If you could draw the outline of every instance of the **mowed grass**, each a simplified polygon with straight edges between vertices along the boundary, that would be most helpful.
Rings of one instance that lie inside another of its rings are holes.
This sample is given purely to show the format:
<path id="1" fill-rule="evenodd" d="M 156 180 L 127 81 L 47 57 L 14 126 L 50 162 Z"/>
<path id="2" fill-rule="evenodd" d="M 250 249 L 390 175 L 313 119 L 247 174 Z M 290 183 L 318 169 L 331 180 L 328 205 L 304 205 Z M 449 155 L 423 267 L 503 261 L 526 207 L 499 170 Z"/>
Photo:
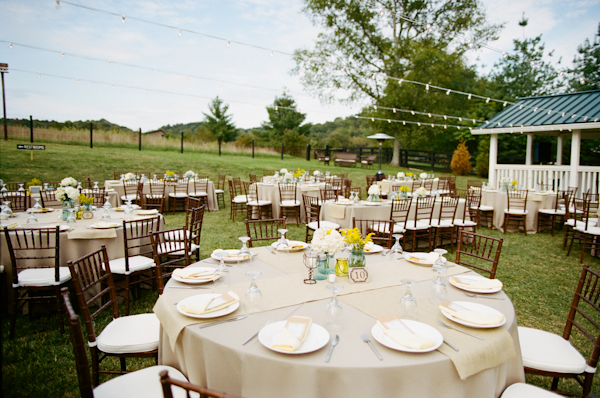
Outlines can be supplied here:
<path id="1" fill-rule="evenodd" d="M 309 161 L 299 158 L 260 155 L 253 159 L 249 156 L 235 155 L 219 156 L 213 153 L 154 150 L 139 151 L 125 148 L 90 148 L 50 143 L 45 151 L 36 151 L 32 163 L 29 151 L 16 149 L 16 144 L 25 142 L 0 140 L 0 178 L 6 181 L 27 181 L 33 178 L 55 181 L 70 175 L 80 180 L 88 175 L 97 182 L 113 178 L 113 171 L 144 171 L 160 174 L 169 169 L 180 173 L 190 169 L 215 181 L 218 173 L 241 177 L 247 181 L 249 171 L 261 175 L 263 169 L 298 168 L 326 171 L 336 174 L 347 171 L 355 186 L 365 186 L 365 176 L 374 174 L 377 169 L 344 168 L 319 165 L 313 160 Z M 562 230 L 552 238 L 548 232 L 527 236 L 515 233 L 504 234 L 483 227 L 479 232 L 487 235 L 505 238 L 498 273 L 516 310 L 519 325 L 534 327 L 561 334 L 581 269 L 578 255 L 581 247 L 574 245 L 575 253 L 568 258 L 562 248 Z M 18 318 L 15 340 L 8 340 L 8 320 L 1 321 L 3 359 L 2 370 L 4 395 L 8 397 L 78 397 L 79 393 L 74 360 L 68 332 L 63 335 L 59 333 L 55 315 L 36 312 L 31 319 L 21 314 Z M 226 193 L 227 207 L 217 212 L 205 212 L 200 254 L 206 258 L 215 248 L 239 247 L 238 237 L 246 234 L 242 216 L 233 223 L 229 217 L 229 197 Z M 157 298 L 157 293 L 145 291 L 141 300 L 133 302 L 133 313 L 150 312 Z M 184 213 L 165 214 L 167 229 L 184 225 Z M 304 226 L 289 225 L 288 238 L 304 240 Z M 152 365 L 152 361 L 128 360 L 128 367 L 135 369 Z M 528 377 L 529 382 L 549 388 L 550 380 Z M 586 262 L 596 269 L 600 266 L 600 260 L 586 255 Z M 406 170 L 384 165 L 383 171 L 388 174 Z M 573 383 L 561 383 L 561 387 L 575 391 L 579 390 Z M 457 187 L 466 187 L 467 177 L 458 177 Z M 594 392 L 600 395 L 600 383 L 595 379 Z M 573 342 L 578 348 L 583 346 L 581 336 Z M 99 321 L 102 325 L 110 320 L 106 318 Z M 447 254 L 450 261 L 454 258 L 452 254 Z"/>

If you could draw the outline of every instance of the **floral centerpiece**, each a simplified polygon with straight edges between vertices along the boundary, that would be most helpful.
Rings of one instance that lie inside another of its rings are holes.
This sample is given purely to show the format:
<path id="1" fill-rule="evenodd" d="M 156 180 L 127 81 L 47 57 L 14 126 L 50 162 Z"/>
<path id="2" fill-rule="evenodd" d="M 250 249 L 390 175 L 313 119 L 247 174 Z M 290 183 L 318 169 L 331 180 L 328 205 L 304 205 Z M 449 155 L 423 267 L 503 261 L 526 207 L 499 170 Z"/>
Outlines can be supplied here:
<path id="1" fill-rule="evenodd" d="M 404 179 L 405 177 L 405 173 L 403 172 L 398 172 L 397 174 L 397 178 L 400 179 Z"/>
<path id="2" fill-rule="evenodd" d="M 174 180 L 175 172 L 173 172 L 168 170 L 164 173 L 166 174 L 166 179 L 167 181 L 171 181 Z"/>
<path id="3" fill-rule="evenodd" d="M 136 175 L 133 173 L 129 172 L 124 175 L 124 180 L 127 181 L 135 180 L 136 179 Z"/>
<path id="4" fill-rule="evenodd" d="M 38 178 L 34 178 L 27 182 L 27 186 L 29 187 L 34 186 L 41 186 L 42 184 L 41 180 L 38 179 Z"/>
<path id="5" fill-rule="evenodd" d="M 340 233 L 337 230 L 329 228 L 319 228 L 314 232 L 311 244 L 314 251 L 321 254 L 318 261 L 318 272 L 314 279 L 323 280 L 327 278 L 327 275 L 334 272 L 335 263 L 334 256 L 336 252 L 341 251 L 344 247 L 344 239 Z"/>
<path id="6" fill-rule="evenodd" d="M 318 170 L 316 170 L 313 172 L 313 176 L 320 176 L 321 174 L 322 173 Z"/>
<path id="7" fill-rule="evenodd" d="M 93 200 L 94 199 L 86 196 L 87 195 L 80 194 L 78 197 L 79 204 L 85 209 L 83 210 L 91 210 L 92 208 Z"/>
<path id="8" fill-rule="evenodd" d="M 279 173 L 280 175 L 284 175 L 289 172 L 288 171 L 286 168 L 282 168 L 283 169 L 280 169 Z"/>
<path id="9" fill-rule="evenodd" d="M 511 183 L 510 177 L 506 176 L 501 178 L 500 183 L 501 190 L 502 192 L 506 192 L 508 190 L 509 186 Z"/>
<path id="10" fill-rule="evenodd" d="M 283 175 L 283 179 L 284 183 L 288 183 L 292 182 L 293 176 L 291 173 L 287 172 Z"/>
<path id="11" fill-rule="evenodd" d="M 69 215 L 71 210 L 74 206 L 74 202 L 79 199 L 79 190 L 71 186 L 62 186 L 62 185 L 56 189 L 55 194 L 56 199 L 62 202 L 63 211 L 62 212 L 62 217 L 63 221 L 66 221 Z"/>
<path id="12" fill-rule="evenodd" d="M 304 175 L 306 171 L 306 170 L 298 168 L 297 168 L 295 172 L 293 174 L 294 177 L 298 179 Z"/>
<path id="13" fill-rule="evenodd" d="M 70 177 L 67 177 L 62 180 L 61 179 L 60 185 L 63 187 L 73 187 L 73 188 L 77 187 L 78 183 L 74 178 Z"/>
<path id="14" fill-rule="evenodd" d="M 420 187 L 414 191 L 414 196 L 421 197 L 425 197 L 426 195 L 426 189 L 424 187 Z"/>
<path id="15" fill-rule="evenodd" d="M 428 176 L 429 175 L 425 172 L 421 173 L 420 173 L 419 177 L 422 179 L 426 179 Z"/>
<path id="16" fill-rule="evenodd" d="M 190 170 L 186 171 L 183 175 L 183 177 L 188 178 L 192 178 L 196 175 L 195 174 L 192 170 Z"/>
<path id="17" fill-rule="evenodd" d="M 513 180 L 511 183 L 512 187 L 510 187 L 514 190 L 516 190 L 518 188 L 518 184 L 517 180 Z"/>
<path id="18" fill-rule="evenodd" d="M 351 253 L 349 259 L 349 267 L 365 267 L 365 258 L 364 254 L 365 246 L 368 244 L 372 245 L 372 241 L 371 237 L 375 234 L 370 232 L 365 238 L 362 238 L 362 234 L 358 228 L 352 229 L 345 229 L 341 231 L 341 235 L 344 237 L 344 241 L 348 243 L 351 248 Z"/>
<path id="19" fill-rule="evenodd" d="M 414 179 L 414 174 L 411 172 L 407 173 L 406 172 L 406 177 L 411 177 L 409 178 Z"/>
<path id="20" fill-rule="evenodd" d="M 409 186 L 405 185 L 399 187 L 399 191 L 401 195 L 401 197 L 406 198 L 408 197 L 408 192 L 412 191 L 411 190 L 411 188 Z"/>
<path id="21" fill-rule="evenodd" d="M 367 201 L 378 202 L 379 200 L 379 196 L 381 193 L 381 189 L 379 185 L 373 185 L 369 186 L 368 192 L 367 192 L 369 196 L 368 195 Z"/>

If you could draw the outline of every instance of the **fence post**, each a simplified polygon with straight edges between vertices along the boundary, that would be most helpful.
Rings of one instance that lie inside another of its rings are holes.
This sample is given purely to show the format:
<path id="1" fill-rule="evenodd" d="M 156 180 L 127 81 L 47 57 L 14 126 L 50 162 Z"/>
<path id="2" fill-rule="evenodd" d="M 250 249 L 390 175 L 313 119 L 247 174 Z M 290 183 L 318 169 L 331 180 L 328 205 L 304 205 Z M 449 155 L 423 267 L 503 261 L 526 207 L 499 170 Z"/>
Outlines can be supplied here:
<path id="1" fill-rule="evenodd" d="M 33 143 L 34 141 L 34 136 L 33 119 L 31 114 L 30 117 L 30 143 Z"/>
<path id="2" fill-rule="evenodd" d="M 328 157 L 330 156 L 330 152 L 329 145 L 326 145 L 325 148 L 325 156 Z"/>
<path id="3" fill-rule="evenodd" d="M 281 150 L 281 160 L 283 160 L 284 156 L 284 144 L 282 141 Z"/>
<path id="4" fill-rule="evenodd" d="M 253 138 L 252 143 L 252 157 L 254 160 L 255 154 L 255 141 Z"/>
<path id="5" fill-rule="evenodd" d="M 307 144 L 306 149 L 306 160 L 309 161 L 310 161 L 311 144 Z"/>
<path id="6" fill-rule="evenodd" d="M 181 153 L 185 152 L 184 151 L 184 132 L 181 132 Z"/>
<path id="7" fill-rule="evenodd" d="M 431 151 L 431 169 L 433 172 L 435 165 L 435 152 L 433 151 Z"/>
<path id="8" fill-rule="evenodd" d="M 220 136 L 218 139 L 218 146 L 219 152 L 219 156 L 221 156 L 221 149 L 222 139 Z"/>
<path id="9" fill-rule="evenodd" d="M 362 158 L 362 147 L 359 147 L 359 155 L 358 157 L 359 159 L 358 158 L 359 162 Z"/>
<path id="10" fill-rule="evenodd" d="M 93 122 L 90 122 L 90 148 L 93 148 Z"/>
<path id="11" fill-rule="evenodd" d="M 139 151 L 143 150 L 142 149 L 142 130 L 143 129 L 139 128 L 139 134 L 138 132 L 139 138 Z"/>

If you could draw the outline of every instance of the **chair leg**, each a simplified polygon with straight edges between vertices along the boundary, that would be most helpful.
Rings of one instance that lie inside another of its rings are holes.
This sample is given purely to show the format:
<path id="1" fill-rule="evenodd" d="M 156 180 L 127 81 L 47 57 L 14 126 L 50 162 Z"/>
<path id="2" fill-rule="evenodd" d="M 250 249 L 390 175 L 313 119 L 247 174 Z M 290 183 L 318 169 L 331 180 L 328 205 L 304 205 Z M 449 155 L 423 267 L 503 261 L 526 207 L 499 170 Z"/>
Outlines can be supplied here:
<path id="1" fill-rule="evenodd" d="M 125 279 L 125 288 L 124 286 L 125 292 L 125 301 L 126 311 L 125 315 L 129 316 L 130 304 L 130 276 L 126 274 Z"/>
<path id="2" fill-rule="evenodd" d="M 571 240 L 567 254 L 567 256 L 569 256 L 575 239 L 575 235 L 576 233 L 574 230 L 572 233 Z"/>
<path id="3" fill-rule="evenodd" d="M 126 362 L 125 357 L 120 357 L 120 364 L 121 370 L 122 372 L 126 372 Z"/>
<path id="4" fill-rule="evenodd" d="M 552 381 L 551 387 L 551 391 L 557 391 L 559 379 L 558 377 L 554 377 Z"/>
<path id="5" fill-rule="evenodd" d="M 508 220 L 509 219 L 508 214 L 505 214 L 503 226 L 503 233 L 505 234 L 506 232 Z"/>
<path id="6" fill-rule="evenodd" d="M 63 312 L 61 303 L 61 299 L 60 290 L 59 286 L 55 286 L 55 296 L 57 313 L 59 324 L 59 326 L 61 334 L 64 334 L 64 329 Z"/>
<path id="7" fill-rule="evenodd" d="M 97 347 L 90 347 L 91 356 L 92 362 L 92 383 L 94 387 L 95 387 L 99 385 L 99 355 Z"/>
<path id="8" fill-rule="evenodd" d="M 11 340 L 14 338 L 15 332 L 17 315 L 18 309 L 19 293 L 19 289 L 12 289 L 15 293 L 13 301 L 13 310 L 11 315 L 10 328 L 9 337 Z"/>
<path id="9" fill-rule="evenodd" d="M 583 234 L 582 241 L 582 248 L 580 258 L 580 263 L 584 262 L 583 261 L 586 247 L 587 240 L 587 236 L 584 232 Z"/>

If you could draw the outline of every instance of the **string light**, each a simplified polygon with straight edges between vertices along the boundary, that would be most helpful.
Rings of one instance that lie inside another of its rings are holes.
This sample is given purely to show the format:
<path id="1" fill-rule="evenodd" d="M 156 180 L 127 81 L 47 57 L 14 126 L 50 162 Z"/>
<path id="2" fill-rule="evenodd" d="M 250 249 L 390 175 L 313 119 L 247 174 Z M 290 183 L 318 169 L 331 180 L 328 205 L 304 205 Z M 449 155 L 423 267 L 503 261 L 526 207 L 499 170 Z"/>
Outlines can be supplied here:
<path id="1" fill-rule="evenodd" d="M 38 74 L 38 78 L 41 78 L 41 74 L 39 72 Z"/>
<path id="2" fill-rule="evenodd" d="M 112 65 L 111 64 L 111 61 L 110 60 L 107 62 L 108 66 Z"/>
<path id="3" fill-rule="evenodd" d="M 230 47 L 231 40 L 227 40 L 227 47 Z"/>
<path id="4" fill-rule="evenodd" d="M 429 92 L 429 84 L 426 84 L 425 88 L 427 92 L 428 90 Z"/>
<path id="5" fill-rule="evenodd" d="M 79 83 L 79 79 L 76 79 L 76 83 Z"/>
<path id="6" fill-rule="evenodd" d="M 399 86 L 400 85 L 403 83 L 404 79 L 399 79 L 398 82 Z"/>
<path id="7" fill-rule="evenodd" d="M 427 27 L 428 32 L 431 32 L 429 33 L 433 32 L 433 30 L 431 24 L 428 23 L 426 27 Z"/>
<path id="8" fill-rule="evenodd" d="M 431 112 L 430 114 L 429 112 L 428 115 L 431 119 L 432 115 Z"/>
<path id="9" fill-rule="evenodd" d="M 388 119 L 388 123 L 391 123 L 391 121 L 392 120 Z"/>
<path id="10" fill-rule="evenodd" d="M 396 108 L 393 108 L 393 113 L 396 113 Z"/>
<path id="11" fill-rule="evenodd" d="M 469 94 L 468 96 L 468 100 L 471 100 L 472 96 L 472 94 Z"/>
<path id="12" fill-rule="evenodd" d="M 486 103 L 489 103 L 490 102 L 490 98 L 487 98 L 486 101 Z"/>
<path id="13" fill-rule="evenodd" d="M 507 59 L 508 56 L 506 52 L 502 52 L 502 57 L 505 59 Z"/>
<path id="14" fill-rule="evenodd" d="M 270 56 L 273 57 L 274 51 L 273 53 L 273 49 L 272 51 L 271 49 Z"/>
<path id="15" fill-rule="evenodd" d="M 9 43 L 9 48 L 12 49 L 13 47 L 13 43 L 11 43 L 13 42 Z"/>
<path id="16" fill-rule="evenodd" d="M 462 121 L 463 118 L 459 116 L 453 116 L 442 114 L 437 114 L 429 112 L 421 112 L 413 110 L 402 109 L 396 108 L 392 108 L 374 104 L 373 107 L 376 110 L 392 110 L 395 114 L 396 112 L 411 113 L 412 116 L 419 115 L 426 115 L 429 117 L 442 117 L 446 120 L 450 118 Z M 478 122 L 482 123 L 485 121 L 469 118 L 474 123 Z"/>
<path id="17" fill-rule="evenodd" d="M 125 23 L 125 15 L 122 15 L 122 20 L 121 18 L 122 23 Z"/>
<path id="18" fill-rule="evenodd" d="M 60 0 L 56 0 L 55 4 L 55 8 L 58 9 L 62 8 L 61 7 L 60 2 Z"/>
<path id="19" fill-rule="evenodd" d="M 411 114 L 414 116 L 415 115 L 415 111 L 411 111 Z"/>
<path id="20" fill-rule="evenodd" d="M 449 95 L 451 91 L 450 89 L 446 91 L 446 95 Z"/>
<path id="21" fill-rule="evenodd" d="M 506 100 L 503 104 L 503 107 L 506 107 L 508 103 Z"/>
<path id="22" fill-rule="evenodd" d="M 63 57 L 64 59 L 65 55 L 64 53 L 65 52 L 61 53 L 61 57 Z"/>
<path id="23" fill-rule="evenodd" d="M 180 27 L 178 30 L 178 35 L 181 36 L 182 36 L 182 30 Z"/>
<path id="24" fill-rule="evenodd" d="M 377 110 L 377 105 L 373 105 L 374 110 Z"/>

